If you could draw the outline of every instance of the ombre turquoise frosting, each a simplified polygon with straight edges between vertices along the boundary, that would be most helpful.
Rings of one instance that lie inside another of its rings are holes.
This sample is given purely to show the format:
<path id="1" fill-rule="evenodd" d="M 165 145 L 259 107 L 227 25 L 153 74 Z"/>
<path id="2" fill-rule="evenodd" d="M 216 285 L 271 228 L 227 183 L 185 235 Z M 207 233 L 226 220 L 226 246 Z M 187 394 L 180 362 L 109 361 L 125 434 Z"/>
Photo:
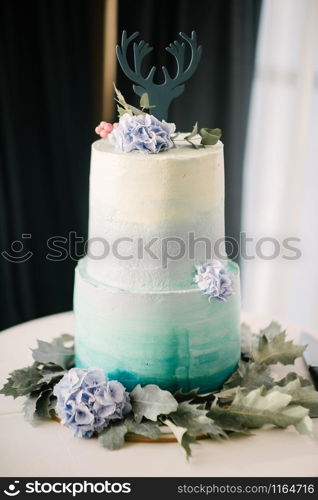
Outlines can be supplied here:
<path id="1" fill-rule="evenodd" d="M 87 272 L 87 258 L 83 258 L 78 264 L 75 277 L 74 306 L 76 321 L 76 366 L 83 368 L 94 367 L 102 368 L 109 379 L 118 379 L 129 391 L 137 384 L 158 384 L 161 388 L 174 391 L 180 388 L 186 391 L 197 387 L 202 392 L 218 389 L 236 368 L 240 355 L 240 286 L 238 266 L 231 261 L 227 262 L 227 270 L 232 273 L 234 293 L 225 303 L 215 298 L 209 302 L 199 289 L 195 287 L 167 291 L 145 292 L 119 289 L 102 284 L 89 276 Z"/>
<path id="2" fill-rule="evenodd" d="M 74 304 L 76 322 L 75 341 L 77 366 L 84 368 L 102 368 L 109 379 L 118 379 L 130 390 L 138 383 L 143 385 L 151 383 L 170 390 L 200 388 L 201 392 L 218 389 L 236 368 L 240 354 L 240 288 L 238 267 L 227 259 L 224 250 L 224 175 L 223 144 L 219 141 L 213 146 L 195 149 L 179 135 L 175 147 L 158 154 L 126 153 L 116 152 L 108 139 L 98 140 L 91 146 L 89 243 L 86 258 L 79 262 L 76 272 Z M 193 280 L 196 266 L 210 260 L 210 255 L 218 258 L 232 275 L 234 292 L 226 302 L 204 295 Z M 177 253 L 180 242 L 184 245 L 184 251 Z M 169 249 L 164 250 L 169 240 Z"/>

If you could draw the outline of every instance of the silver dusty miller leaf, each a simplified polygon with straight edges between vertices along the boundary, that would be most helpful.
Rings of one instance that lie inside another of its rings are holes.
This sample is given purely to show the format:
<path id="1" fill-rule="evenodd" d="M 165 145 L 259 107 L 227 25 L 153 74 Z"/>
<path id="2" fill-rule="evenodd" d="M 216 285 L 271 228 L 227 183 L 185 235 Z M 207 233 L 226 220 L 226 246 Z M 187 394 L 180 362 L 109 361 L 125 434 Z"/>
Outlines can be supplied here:
<path id="1" fill-rule="evenodd" d="M 296 379 L 298 379 L 302 387 L 307 386 L 312 386 L 311 382 L 307 379 L 299 375 L 298 373 L 294 372 L 288 372 L 284 377 L 276 382 L 276 385 L 279 386 L 286 386 L 290 382 Z"/>
<path id="2" fill-rule="evenodd" d="M 156 385 L 150 384 L 143 387 L 141 387 L 139 383 L 130 394 L 132 408 L 136 422 L 140 423 L 143 417 L 156 422 L 158 416 L 162 414 L 167 415 L 177 409 L 178 404 L 177 402 L 170 392 L 161 389 Z"/>
<path id="3" fill-rule="evenodd" d="M 218 425 L 226 430 L 232 430 L 238 432 L 243 432 L 249 429 L 260 428 L 267 424 L 271 424 L 281 428 L 285 428 L 292 424 L 300 433 L 305 433 L 311 436 L 312 428 L 312 422 L 308 416 L 309 410 L 299 405 L 292 404 L 292 396 L 275 389 L 268 392 L 263 388 L 259 388 L 250 392 L 246 395 L 238 388 L 232 404 L 223 408 L 218 405 L 216 400 L 212 405 L 209 414 Z"/>
<path id="4" fill-rule="evenodd" d="M 51 343 L 39 340 L 37 349 L 33 349 L 32 352 L 33 358 L 36 362 L 46 364 L 51 363 L 59 366 L 67 370 L 73 364 L 74 358 L 74 345 L 67 346 L 68 343 L 73 343 L 73 337 L 66 334 L 62 334 L 61 336 L 53 340 Z"/>
<path id="5" fill-rule="evenodd" d="M 315 389 L 311 384 L 302 385 L 302 380 L 298 377 L 284 385 L 278 385 L 272 390 L 277 390 L 292 397 L 291 402 L 296 405 L 300 405 L 308 409 L 310 417 L 318 417 L 318 393 Z"/>
<path id="6" fill-rule="evenodd" d="M 255 362 L 261 364 L 263 363 L 268 365 L 275 364 L 279 362 L 285 365 L 293 364 L 296 358 L 300 357 L 303 353 L 306 347 L 296 345 L 291 341 L 286 340 L 286 335 L 285 331 L 278 332 L 278 325 L 273 322 L 267 329 L 263 330 L 261 336 L 260 334 L 258 345 L 253 351 L 253 358 Z"/>
<path id="7" fill-rule="evenodd" d="M 270 374 L 270 367 L 265 364 L 260 364 L 252 362 L 247 362 L 241 361 L 238 368 L 225 383 L 223 389 L 227 389 L 234 388 L 239 386 L 247 392 L 262 386 L 269 388 L 273 386 L 275 382 L 274 381 Z"/>
<path id="8" fill-rule="evenodd" d="M 206 393 L 200 394 L 199 392 L 199 388 L 195 388 L 188 392 L 183 392 L 183 390 L 182 389 L 178 389 L 173 395 L 179 404 L 180 403 L 184 401 L 191 401 L 192 404 L 197 404 L 206 405 L 210 403 L 215 397 L 213 392 Z"/>
<path id="9" fill-rule="evenodd" d="M 9 396 L 18 397 L 28 395 L 33 391 L 39 388 L 39 383 L 42 377 L 38 370 L 35 362 L 32 366 L 20 369 L 15 370 L 10 373 L 7 381 L 1 390 L 0 393 Z"/>
<path id="10" fill-rule="evenodd" d="M 278 335 L 283 331 L 282 326 L 278 323 L 274 321 L 272 321 L 268 326 L 263 329 L 261 329 L 259 335 L 261 336 L 265 336 L 269 342 L 270 341 L 271 341 Z"/>
<path id="11" fill-rule="evenodd" d="M 100 433 L 98 439 L 100 444 L 105 448 L 111 450 L 115 450 L 119 449 L 123 447 L 125 442 L 125 436 L 127 432 L 127 428 L 124 423 L 120 422 L 121 423 L 116 423 L 112 424 Z"/>
<path id="12" fill-rule="evenodd" d="M 194 405 L 187 401 L 179 403 L 177 411 L 173 412 L 169 415 L 169 419 L 173 421 L 175 425 L 182 427 L 187 429 L 187 433 L 193 437 L 197 437 L 201 435 L 206 435 L 217 438 L 223 437 L 227 437 L 223 430 L 219 426 L 214 423 L 212 419 L 207 416 L 208 411 L 200 408 L 200 405 Z"/>
<path id="13" fill-rule="evenodd" d="M 41 391 L 36 391 L 27 397 L 24 402 L 23 407 L 24 416 L 27 421 L 33 425 L 37 424 L 41 420 L 51 418 L 51 412 L 54 406 L 55 396 L 52 395 L 53 391 L 52 387 Z"/>
<path id="14" fill-rule="evenodd" d="M 192 454 L 191 449 L 191 444 L 199 444 L 199 443 L 194 437 L 189 435 L 186 428 L 177 425 L 170 420 L 170 418 L 168 418 L 163 420 L 163 422 L 170 430 L 174 435 L 176 439 L 183 449 L 185 453 L 187 460 L 191 457 Z"/>
<path id="15" fill-rule="evenodd" d="M 35 415 L 36 409 L 36 404 L 39 396 L 37 395 L 33 395 L 35 396 L 30 396 L 26 398 L 23 404 L 23 411 L 24 417 L 26 421 L 32 424 L 34 424 L 36 419 L 36 413 Z"/>
<path id="16" fill-rule="evenodd" d="M 133 418 L 129 415 L 124 421 L 127 428 L 128 432 L 137 435 L 147 437 L 150 439 L 159 439 L 162 435 L 160 428 L 157 422 L 146 420 L 140 423 L 135 422 Z"/>

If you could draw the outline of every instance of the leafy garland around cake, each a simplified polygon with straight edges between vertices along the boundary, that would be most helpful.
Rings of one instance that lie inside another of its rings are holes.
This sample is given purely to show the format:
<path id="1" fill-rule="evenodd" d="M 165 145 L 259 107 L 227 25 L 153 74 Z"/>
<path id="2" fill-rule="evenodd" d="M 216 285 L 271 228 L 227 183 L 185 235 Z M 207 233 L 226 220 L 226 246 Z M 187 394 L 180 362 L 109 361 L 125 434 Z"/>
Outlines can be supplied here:
<path id="1" fill-rule="evenodd" d="M 178 140 L 179 133 L 176 133 L 176 128 L 175 124 L 161 121 L 151 114 L 146 112 L 145 110 L 151 111 L 154 106 L 150 105 L 149 98 L 147 93 L 142 94 L 140 101 L 140 109 L 128 104 L 120 91 L 114 86 L 115 90 L 119 122 L 113 124 L 103 121 L 95 128 L 95 132 L 102 138 L 108 138 L 110 143 L 114 146 L 116 150 L 126 153 L 137 152 L 152 154 L 162 152 L 175 147 L 175 141 Z M 222 133 L 220 129 L 200 128 L 196 122 L 191 133 L 183 137 L 190 145 L 196 149 L 216 144 L 221 137 Z M 201 137 L 200 145 L 193 140 L 197 136 Z"/>
<path id="2" fill-rule="evenodd" d="M 96 435 L 102 446 L 110 450 L 120 449 L 128 438 L 139 436 L 153 440 L 161 438 L 163 429 L 168 429 L 184 449 L 187 457 L 191 456 L 191 446 L 198 443 L 198 438 L 225 439 L 236 433 L 250 435 L 252 430 L 268 424 L 281 428 L 292 426 L 302 434 L 312 435 L 312 422 L 310 417 L 318 417 L 318 393 L 308 381 L 292 371 L 279 380 L 274 380 L 270 367 L 279 363 L 290 366 L 306 349 L 286 339 L 286 334 L 277 323 L 273 322 L 256 336 L 246 324 L 242 325 L 242 353 L 238 369 L 226 382 L 220 391 L 199 395 L 199 388 L 186 393 L 180 390 L 173 394 L 154 385 L 137 386 L 128 394 L 120 382 L 106 380 L 102 371 L 97 369 L 83 370 L 74 367 L 74 345 L 72 336 L 64 334 L 49 343 L 38 340 L 38 347 L 32 351 L 34 362 L 31 366 L 13 371 L 0 392 L 7 396 L 26 397 L 23 407 L 25 418 L 33 425 L 44 419 L 58 420 L 71 429 L 75 436 L 88 438 Z"/>

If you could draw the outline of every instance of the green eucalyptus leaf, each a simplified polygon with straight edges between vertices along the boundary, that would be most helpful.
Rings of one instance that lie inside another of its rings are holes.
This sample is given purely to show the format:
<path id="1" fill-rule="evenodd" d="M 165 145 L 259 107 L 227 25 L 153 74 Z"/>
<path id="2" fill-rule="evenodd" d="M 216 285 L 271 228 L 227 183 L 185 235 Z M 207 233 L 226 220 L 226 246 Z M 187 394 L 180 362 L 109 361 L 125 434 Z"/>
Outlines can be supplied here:
<path id="1" fill-rule="evenodd" d="M 204 145 L 215 145 L 221 137 L 222 133 L 221 129 L 217 128 L 213 129 L 209 128 L 202 128 L 198 131 L 201 137 L 201 144 Z"/>
<path id="2" fill-rule="evenodd" d="M 118 423 L 113 423 L 100 433 L 98 439 L 101 445 L 105 448 L 111 450 L 115 450 L 119 449 L 123 447 L 125 442 L 125 436 L 127 433 L 127 429 L 126 425 L 122 422 Z"/>
<path id="3" fill-rule="evenodd" d="M 147 92 L 146 92 L 142 94 L 140 100 L 140 105 L 141 109 L 149 109 L 149 105 L 150 105 L 149 101 L 149 97 Z"/>
<path id="4" fill-rule="evenodd" d="M 188 142 L 196 149 L 200 148 L 199 147 L 198 145 L 194 143 L 191 139 L 193 139 L 199 133 L 198 126 L 198 122 L 196 122 L 193 128 L 191 133 L 183 138 Z"/>
<path id="5" fill-rule="evenodd" d="M 140 107 L 142 110 L 147 109 L 151 109 L 156 107 L 154 105 L 150 105 L 149 96 L 150 95 L 146 92 L 142 94 L 140 100 Z"/>
<path id="6" fill-rule="evenodd" d="M 177 402 L 170 392 L 161 389 L 156 385 L 150 384 L 143 387 L 141 387 L 139 383 L 130 394 L 132 408 L 136 422 L 140 423 L 143 417 L 156 422 L 158 416 L 162 414 L 167 415 L 177 409 L 178 404 Z"/>
<path id="7" fill-rule="evenodd" d="M 169 137 L 173 140 L 177 139 L 177 138 L 180 134 L 180 132 L 176 131 L 178 132 L 176 132 Z"/>
<path id="8" fill-rule="evenodd" d="M 117 105 L 118 116 L 119 118 L 125 114 L 128 113 L 131 115 L 132 115 L 132 113 L 129 109 L 128 111 L 124 108 L 119 105 Z"/>
<path id="9" fill-rule="evenodd" d="M 115 95 L 115 100 L 118 104 L 117 107 L 118 115 L 120 118 L 123 114 L 127 113 L 131 115 L 136 115 L 143 114 L 143 111 L 127 103 L 122 93 L 116 88 L 115 84 L 112 85 L 114 85 Z"/>
<path id="10" fill-rule="evenodd" d="M 192 139 L 194 137 L 199 133 L 198 130 L 198 122 L 196 122 L 190 134 L 184 138 L 187 140 Z"/>
<path id="11" fill-rule="evenodd" d="M 113 84 L 115 92 L 115 100 L 118 104 L 117 108 L 119 115 L 120 116 L 121 116 L 126 113 L 132 114 L 132 112 L 129 108 L 129 106 L 125 100 L 124 96 L 123 95 L 117 88 L 114 82 Z"/>
<path id="12" fill-rule="evenodd" d="M 127 105 L 128 107 L 128 111 L 129 109 L 130 114 L 135 115 L 139 115 L 144 114 L 144 112 L 133 106 L 129 104 Z"/>
<path id="13" fill-rule="evenodd" d="M 127 104 L 123 95 L 116 86 L 114 82 L 113 83 L 114 89 L 116 97 L 115 98 L 120 105 L 124 108 L 127 107 Z"/>

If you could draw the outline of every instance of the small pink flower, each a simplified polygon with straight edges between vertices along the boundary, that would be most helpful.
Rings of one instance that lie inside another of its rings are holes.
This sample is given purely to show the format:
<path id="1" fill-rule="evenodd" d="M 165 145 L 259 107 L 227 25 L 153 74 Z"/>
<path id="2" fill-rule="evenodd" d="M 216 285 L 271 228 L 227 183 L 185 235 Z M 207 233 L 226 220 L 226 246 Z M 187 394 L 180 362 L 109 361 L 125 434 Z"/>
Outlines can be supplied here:
<path id="1" fill-rule="evenodd" d="M 102 121 L 95 129 L 96 134 L 100 135 L 101 138 L 106 138 L 112 131 L 114 127 L 111 123 L 108 123 L 104 121 Z"/>

